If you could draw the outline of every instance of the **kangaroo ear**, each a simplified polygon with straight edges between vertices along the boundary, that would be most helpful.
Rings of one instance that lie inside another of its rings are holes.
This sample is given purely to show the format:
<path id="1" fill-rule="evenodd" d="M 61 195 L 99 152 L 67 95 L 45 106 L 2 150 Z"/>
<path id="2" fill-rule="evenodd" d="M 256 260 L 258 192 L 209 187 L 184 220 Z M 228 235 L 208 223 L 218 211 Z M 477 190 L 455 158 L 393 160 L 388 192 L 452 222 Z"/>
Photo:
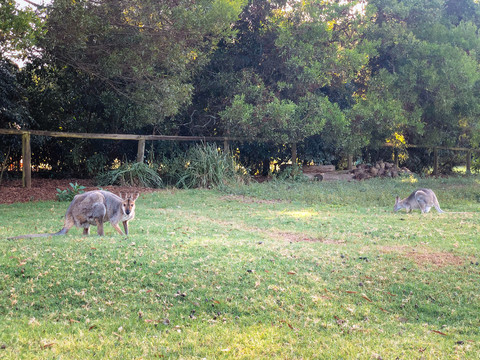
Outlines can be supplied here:
<path id="1" fill-rule="evenodd" d="M 398 203 L 400 199 L 399 196 L 396 196 L 396 200 L 395 198 L 396 202 L 397 203 Z"/>
<path id="2" fill-rule="evenodd" d="M 136 201 L 140 194 L 138 193 L 134 193 L 132 194 L 131 195 L 131 199 L 132 201 Z"/>

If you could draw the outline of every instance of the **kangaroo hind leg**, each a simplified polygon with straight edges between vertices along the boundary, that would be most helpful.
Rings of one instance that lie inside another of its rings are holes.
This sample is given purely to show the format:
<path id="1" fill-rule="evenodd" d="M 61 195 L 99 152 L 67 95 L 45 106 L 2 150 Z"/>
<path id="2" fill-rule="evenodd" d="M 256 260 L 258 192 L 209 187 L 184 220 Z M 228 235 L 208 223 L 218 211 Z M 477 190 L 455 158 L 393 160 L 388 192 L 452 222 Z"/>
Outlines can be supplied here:
<path id="1" fill-rule="evenodd" d="M 418 190 L 415 194 L 415 199 L 417 203 L 418 207 L 421 211 L 423 213 L 427 213 L 429 210 L 428 205 L 426 200 L 426 196 L 425 192 Z"/>
<path id="2" fill-rule="evenodd" d="M 91 216 L 92 216 L 97 226 L 97 232 L 99 236 L 104 236 L 104 220 L 106 213 L 106 208 L 104 204 L 102 203 L 96 203 L 93 207 Z"/>
<path id="3" fill-rule="evenodd" d="M 99 219 L 97 218 L 95 219 L 97 227 L 97 232 L 99 236 L 104 236 L 104 226 L 103 219 Z"/>
<path id="4" fill-rule="evenodd" d="M 430 209 L 427 205 L 425 201 L 422 197 L 416 198 L 418 206 L 422 213 L 427 213 Z"/>

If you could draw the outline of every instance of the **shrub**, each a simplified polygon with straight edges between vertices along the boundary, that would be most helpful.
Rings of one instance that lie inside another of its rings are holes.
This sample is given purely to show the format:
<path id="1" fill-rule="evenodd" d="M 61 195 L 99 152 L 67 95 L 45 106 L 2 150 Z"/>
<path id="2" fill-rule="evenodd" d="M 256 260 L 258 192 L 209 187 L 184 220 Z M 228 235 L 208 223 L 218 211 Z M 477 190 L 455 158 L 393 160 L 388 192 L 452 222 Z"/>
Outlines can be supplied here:
<path id="1" fill-rule="evenodd" d="M 293 166 L 289 165 L 291 166 L 287 166 L 279 172 L 273 176 L 273 181 L 282 181 L 303 182 L 309 182 L 310 180 L 308 177 L 303 174 L 302 169 L 300 166 Z"/>
<path id="2" fill-rule="evenodd" d="M 97 153 L 87 158 L 85 165 L 88 175 L 91 176 L 105 170 L 108 160 L 107 156 L 105 154 L 101 153 Z"/>
<path id="3" fill-rule="evenodd" d="M 475 173 L 479 173 L 480 171 L 480 156 L 477 154 L 473 154 L 471 162 L 471 170 Z"/>
<path id="4" fill-rule="evenodd" d="M 166 161 L 162 165 L 162 172 L 176 187 L 191 188 L 204 188 L 223 187 L 233 183 L 244 182 L 247 180 L 246 170 L 239 166 L 231 155 L 223 152 L 219 151 L 215 145 L 206 144 L 202 145 L 197 145 L 193 147 L 184 155 L 177 156 L 176 158 Z"/>
<path id="5" fill-rule="evenodd" d="M 163 186 L 163 182 L 157 171 L 147 164 L 138 162 L 132 163 L 126 162 L 116 169 L 108 171 L 99 175 L 96 180 L 99 186 L 113 185 L 130 186 L 139 186 L 144 187 L 159 188 Z"/>
<path id="6" fill-rule="evenodd" d="M 57 188 L 57 192 L 56 196 L 58 201 L 72 201 L 75 196 L 75 195 L 79 194 L 84 193 L 85 186 L 79 185 L 78 183 L 72 184 L 74 183 L 70 183 L 70 188 L 68 188 L 64 190 Z"/>

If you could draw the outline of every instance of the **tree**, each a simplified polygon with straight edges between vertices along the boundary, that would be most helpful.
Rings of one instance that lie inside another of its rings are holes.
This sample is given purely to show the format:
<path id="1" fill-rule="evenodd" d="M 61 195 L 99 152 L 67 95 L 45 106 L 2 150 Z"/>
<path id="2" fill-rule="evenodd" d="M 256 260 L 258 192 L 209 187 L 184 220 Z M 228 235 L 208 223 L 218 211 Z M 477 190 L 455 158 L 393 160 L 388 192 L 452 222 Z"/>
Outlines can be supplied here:
<path id="1" fill-rule="evenodd" d="M 474 145 L 472 133 L 479 127 L 480 109 L 478 103 L 480 76 L 478 65 L 480 50 L 480 41 L 477 22 L 479 6 L 471 1 L 456 2 L 440 0 L 413 0 L 408 2 L 393 0 L 371 0 L 370 5 L 376 8 L 368 38 L 372 40 L 381 39 L 377 46 L 378 55 L 371 58 L 369 66 L 371 70 L 364 92 L 358 94 L 358 101 L 350 115 L 353 123 L 369 143 L 378 145 L 385 140 L 400 136 L 408 143 L 428 145 Z"/>
<path id="2" fill-rule="evenodd" d="M 33 122 L 28 109 L 28 104 L 26 100 L 26 92 L 18 82 L 17 77 L 19 74 L 19 70 L 17 65 L 8 60 L 0 60 L 0 128 L 13 128 L 22 127 L 29 125 Z"/>
<path id="3" fill-rule="evenodd" d="M 368 63 L 369 54 L 374 50 L 373 46 L 361 38 L 365 25 L 362 14 L 354 11 L 355 2 L 345 2 L 342 6 L 335 2 L 311 0 L 300 2 L 290 2 L 289 7 L 275 8 L 268 13 L 264 12 L 258 28 L 252 28 L 256 36 L 244 37 L 248 39 L 254 38 L 263 52 L 258 62 L 242 69 L 233 93 L 225 110 L 220 113 L 227 132 L 265 139 L 279 144 L 300 142 L 307 137 L 321 133 L 324 140 L 336 143 L 338 148 L 345 146 L 344 141 L 348 123 L 339 104 L 332 102 L 327 95 L 338 98 L 351 97 L 353 90 L 352 85 L 359 73 Z M 347 99 L 344 105 L 349 106 Z M 328 131 L 321 131 L 328 127 Z"/>
<path id="4" fill-rule="evenodd" d="M 241 9 L 242 0 L 202 0 L 198 1 L 186 0 L 141 1 L 137 0 L 82 0 L 73 2 L 68 0 L 55 0 L 48 13 L 47 32 L 43 46 L 47 55 L 59 66 L 69 67 L 105 84 L 119 97 L 148 108 L 140 122 L 144 124 L 160 124 L 165 118 L 175 115 L 181 107 L 189 103 L 192 91 L 191 78 L 207 61 L 210 54 L 220 39 L 232 36 L 230 26 L 235 20 Z"/>
<path id="5" fill-rule="evenodd" d="M 29 9 L 21 10 L 16 7 L 16 2 L 12 0 L 0 0 L 0 58 L 22 59 L 26 58 L 36 44 L 38 38 L 43 32 L 42 20 L 35 12 Z"/>

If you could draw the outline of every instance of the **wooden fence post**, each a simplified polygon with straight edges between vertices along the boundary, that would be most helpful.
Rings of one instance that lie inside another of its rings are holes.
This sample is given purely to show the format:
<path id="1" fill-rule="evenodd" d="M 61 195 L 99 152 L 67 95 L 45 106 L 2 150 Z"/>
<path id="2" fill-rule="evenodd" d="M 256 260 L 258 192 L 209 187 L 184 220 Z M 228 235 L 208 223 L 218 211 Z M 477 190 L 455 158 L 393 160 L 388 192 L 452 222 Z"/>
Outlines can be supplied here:
<path id="1" fill-rule="evenodd" d="M 353 156 L 354 155 L 351 154 L 347 155 L 347 170 L 349 170 L 349 171 L 353 169 Z"/>
<path id="2" fill-rule="evenodd" d="M 145 138 L 144 140 L 143 138 L 138 141 L 137 155 L 136 162 L 141 163 L 143 163 L 144 159 L 145 145 Z"/>
<path id="3" fill-rule="evenodd" d="M 470 175 L 471 173 L 471 151 L 467 151 L 466 164 L 466 173 Z"/>
<path id="4" fill-rule="evenodd" d="M 396 148 L 394 148 L 394 165 L 396 170 L 400 169 L 399 168 L 399 160 L 398 149 Z"/>
<path id="5" fill-rule="evenodd" d="M 433 171 L 433 175 L 437 176 L 438 174 L 438 151 L 437 147 L 434 147 L 434 158 Z"/>
<path id="6" fill-rule="evenodd" d="M 229 141 L 226 139 L 224 139 L 224 144 L 223 149 L 224 147 L 224 153 L 228 153 L 230 152 Z"/>
<path id="7" fill-rule="evenodd" d="M 22 174 L 22 185 L 27 188 L 31 188 L 31 152 L 30 133 L 25 131 L 22 135 L 22 159 L 23 163 Z"/>

